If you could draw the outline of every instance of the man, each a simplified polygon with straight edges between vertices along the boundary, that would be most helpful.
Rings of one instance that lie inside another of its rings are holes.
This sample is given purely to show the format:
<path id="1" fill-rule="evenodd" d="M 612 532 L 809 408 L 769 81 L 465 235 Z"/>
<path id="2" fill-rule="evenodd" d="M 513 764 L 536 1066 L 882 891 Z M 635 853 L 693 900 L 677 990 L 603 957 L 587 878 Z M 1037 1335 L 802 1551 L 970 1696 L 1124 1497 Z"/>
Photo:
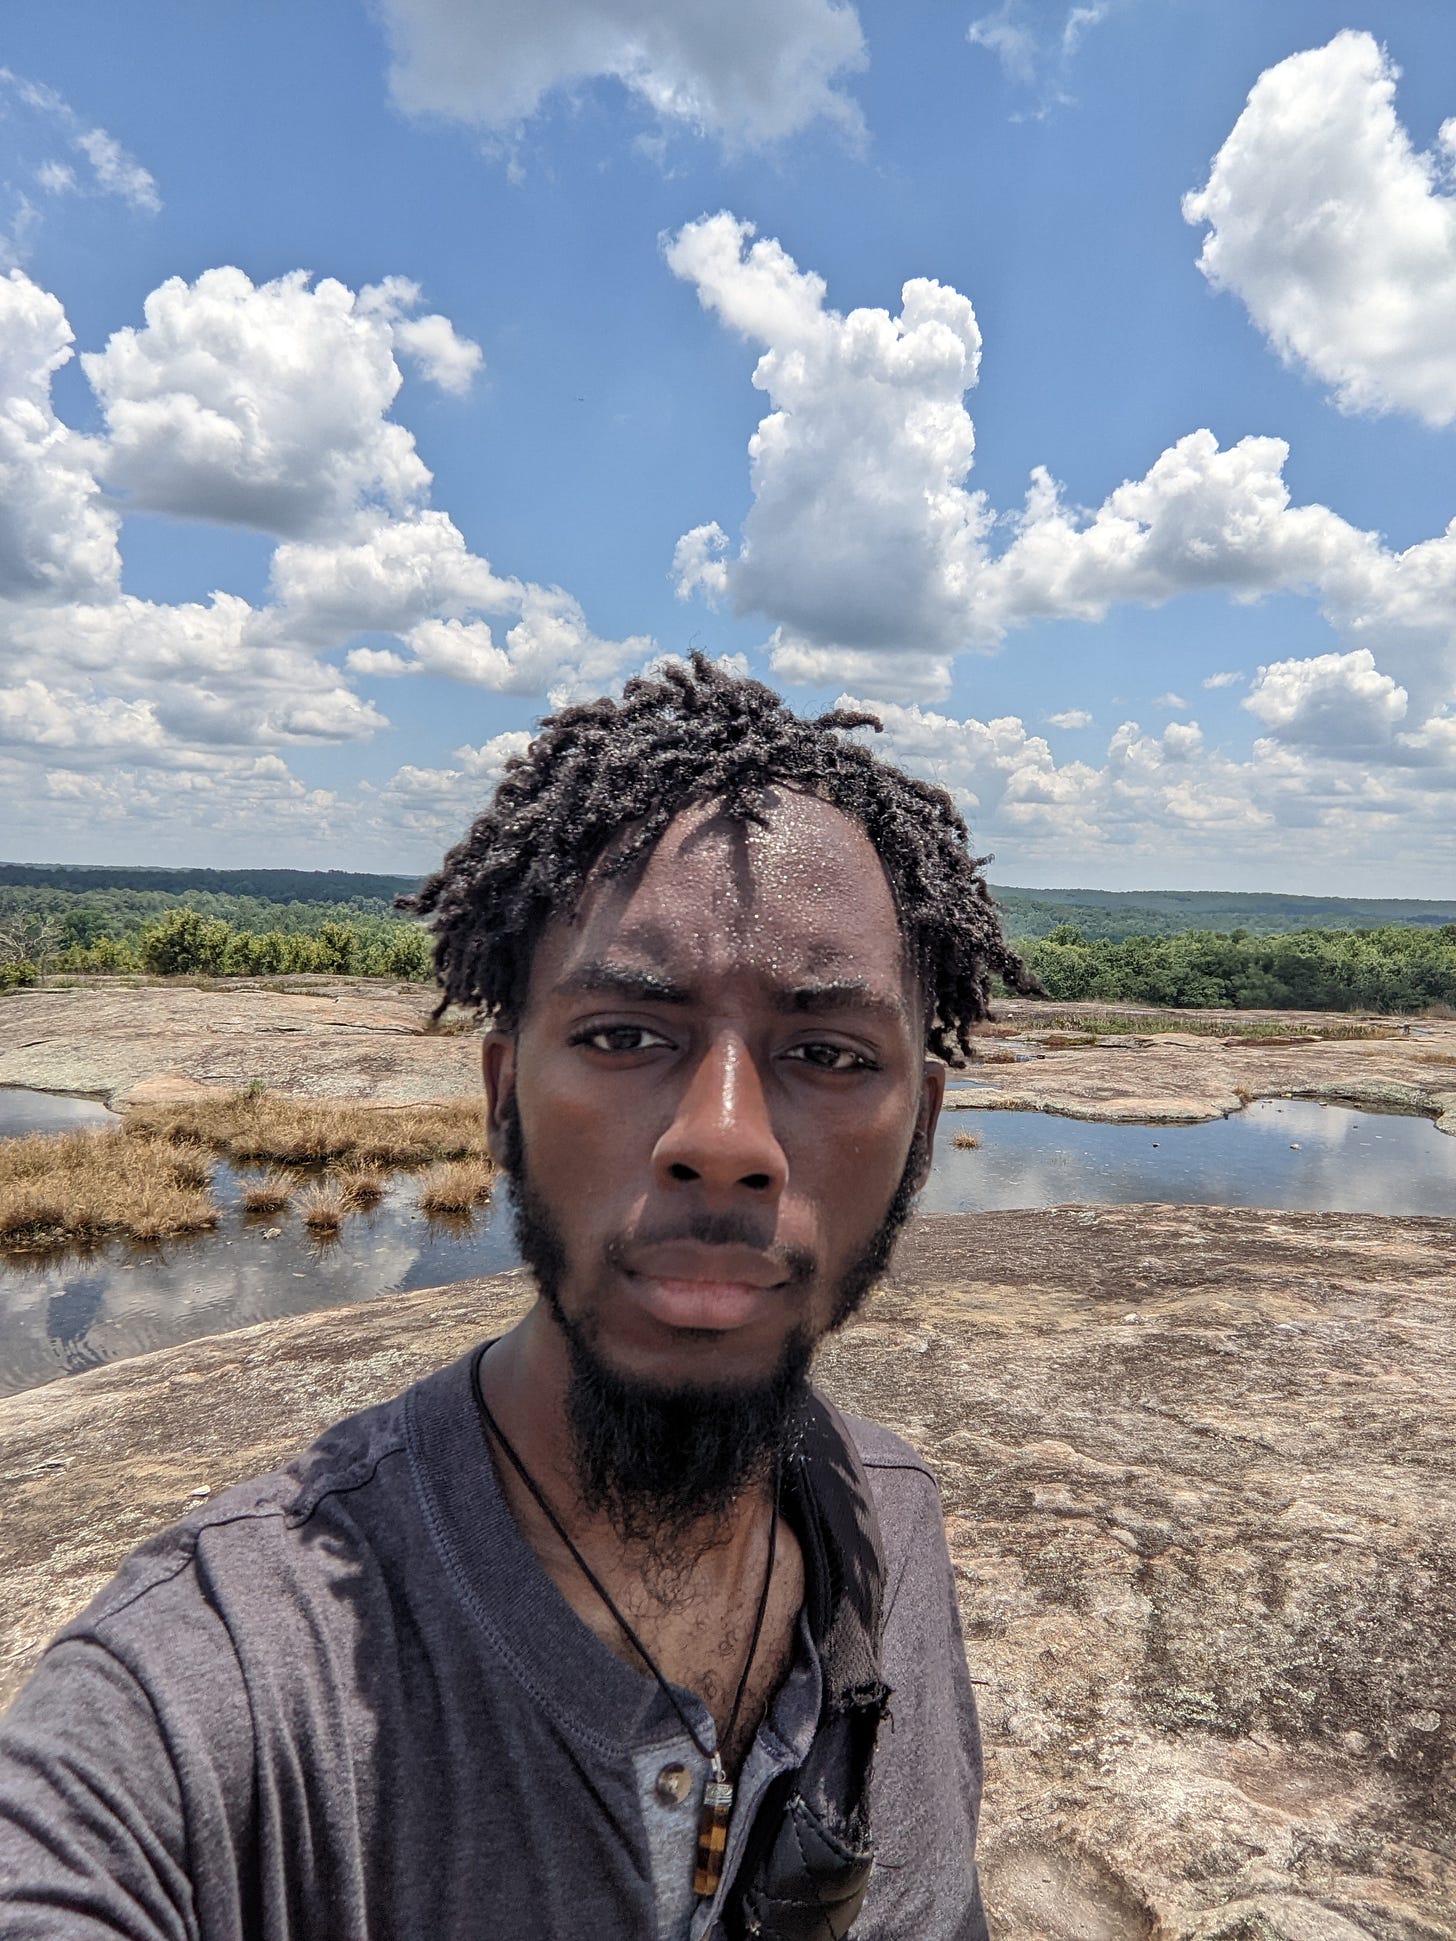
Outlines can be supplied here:
<path id="1" fill-rule="evenodd" d="M 881 1270 L 926 1170 L 945 1072 L 985 1008 L 993 972 L 1021 983 L 950 798 L 880 762 L 846 734 L 864 715 L 798 720 L 767 689 L 695 660 L 552 719 L 413 907 L 434 919 L 443 998 L 487 1011 L 484 1071 L 492 1148 L 506 1173 L 539 1299 L 515 1330 L 400 1398 L 337 1426 L 285 1472 L 232 1490 L 145 1546 L 54 1644 L 0 1729 L 0 1936 L 287 1941 L 403 1936 L 556 1937 L 855 1936 L 857 1941 L 973 1941 L 985 1932 L 973 1859 L 981 1758 L 937 1494 L 923 1461 L 888 1432 L 835 1416 L 806 1383 L 813 1346 L 854 1311 Z"/>

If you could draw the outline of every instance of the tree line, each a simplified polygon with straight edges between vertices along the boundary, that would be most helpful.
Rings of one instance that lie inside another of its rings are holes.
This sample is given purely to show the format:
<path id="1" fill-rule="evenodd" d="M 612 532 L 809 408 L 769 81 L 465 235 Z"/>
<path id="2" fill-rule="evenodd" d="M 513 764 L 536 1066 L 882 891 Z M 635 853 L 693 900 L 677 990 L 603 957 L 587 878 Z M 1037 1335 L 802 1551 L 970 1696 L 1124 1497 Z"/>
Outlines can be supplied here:
<path id="1" fill-rule="evenodd" d="M 1112 939 L 1087 936 L 1069 923 L 1019 947 L 1049 999 L 1189 1008 L 1283 1009 L 1417 1013 L 1438 1006 L 1456 1009 L 1456 922 L 1434 928 L 1388 925 L 1364 930 L 1312 929 L 1259 937 L 1240 929 Z M 77 921 L 77 913 L 30 909 L 20 915 L 0 913 L 0 991 L 53 975 L 265 976 L 309 973 L 428 981 L 433 974 L 432 939 L 420 925 L 390 914 L 326 915 L 316 905 L 308 926 L 238 921 L 201 909 L 174 906 L 147 920 L 128 907 L 112 928 Z"/>
<path id="2" fill-rule="evenodd" d="M 1169 937 L 1088 938 L 1073 924 L 1058 925 L 1047 937 L 1022 946 L 1023 954 L 1050 998 L 1061 1001 L 1128 1002 L 1183 1008 L 1279 1009 L 1416 1013 L 1438 1006 L 1456 1007 L 1456 922 L 1433 928 L 1388 925 L 1366 930 L 1310 929 L 1280 935 L 1252 936 L 1240 928 L 1228 932 L 1192 931 Z"/>
<path id="3" fill-rule="evenodd" d="M 170 910 L 128 935 L 98 934 L 83 943 L 65 941 L 56 918 L 32 915 L 0 922 L 0 990 L 29 985 L 48 975 L 264 976 L 309 973 L 426 981 L 433 975 L 432 940 L 418 924 L 385 917 L 353 921 L 326 917 L 310 930 L 239 928 L 225 919 L 185 907 Z"/>

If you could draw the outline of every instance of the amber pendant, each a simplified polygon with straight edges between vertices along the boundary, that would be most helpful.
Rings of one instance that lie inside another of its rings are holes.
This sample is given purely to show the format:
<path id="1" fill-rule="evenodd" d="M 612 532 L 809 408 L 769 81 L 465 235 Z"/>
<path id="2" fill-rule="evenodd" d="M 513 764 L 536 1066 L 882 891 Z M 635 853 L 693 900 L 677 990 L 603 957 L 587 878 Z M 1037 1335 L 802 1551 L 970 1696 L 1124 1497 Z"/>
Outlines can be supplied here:
<path id="1" fill-rule="evenodd" d="M 704 1793 L 699 1824 L 694 1884 L 694 1892 L 700 1898 L 710 1898 L 716 1893 L 723 1874 L 729 1822 L 734 1796 L 734 1787 L 726 1778 L 720 1755 L 715 1753 Z"/>

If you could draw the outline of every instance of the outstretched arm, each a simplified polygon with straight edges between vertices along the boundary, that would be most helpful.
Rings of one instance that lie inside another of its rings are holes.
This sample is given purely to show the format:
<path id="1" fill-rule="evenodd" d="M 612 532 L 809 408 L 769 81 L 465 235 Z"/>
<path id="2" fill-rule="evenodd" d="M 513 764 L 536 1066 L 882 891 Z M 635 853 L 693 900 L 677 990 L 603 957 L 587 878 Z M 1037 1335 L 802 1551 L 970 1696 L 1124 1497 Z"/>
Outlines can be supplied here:
<path id="1" fill-rule="evenodd" d="M 0 1941 L 189 1941 L 197 1936 L 181 1789 L 158 1719 L 143 1688 L 102 1645 L 73 1638 L 54 1645 L 0 1724 Z"/>

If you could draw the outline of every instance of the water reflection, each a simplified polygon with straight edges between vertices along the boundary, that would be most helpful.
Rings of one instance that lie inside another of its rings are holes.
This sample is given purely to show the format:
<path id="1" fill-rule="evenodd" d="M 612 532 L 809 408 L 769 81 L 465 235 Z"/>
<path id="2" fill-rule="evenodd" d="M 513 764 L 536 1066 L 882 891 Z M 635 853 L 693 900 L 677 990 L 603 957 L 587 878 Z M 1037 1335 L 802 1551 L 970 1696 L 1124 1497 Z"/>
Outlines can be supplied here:
<path id="1" fill-rule="evenodd" d="M 961 1110 L 942 1115 L 933 1173 L 921 1201 L 928 1211 L 957 1212 L 1084 1203 L 1127 1204 L 1145 1202 L 1395 1214 L 1456 1215 L 1456 1138 L 1439 1132 L 1427 1118 L 1389 1115 L 1295 1100 L 1260 1101 L 1228 1118 L 1192 1126 L 1110 1125 L 1032 1112 Z M 977 1151 L 955 1150 L 952 1140 L 964 1131 L 981 1139 Z"/>
<path id="2" fill-rule="evenodd" d="M 0 1086 L 0 1138 L 25 1136 L 32 1133 L 65 1131 L 116 1123 L 115 1117 L 100 1100 L 63 1094 L 50 1094 L 25 1088 Z"/>
<path id="3" fill-rule="evenodd" d="M 504 1270 L 518 1263 L 504 1194 L 473 1217 L 431 1220 L 415 1206 L 416 1181 L 398 1174 L 378 1208 L 350 1215 L 336 1238 L 312 1238 L 294 1212 L 248 1217 L 238 1203 L 245 1175 L 220 1163 L 214 1188 L 225 1214 L 217 1232 L 153 1245 L 120 1241 L 63 1256 L 0 1256 L 0 1395 L 106 1361 L 260 1321 Z M 964 1110 L 943 1114 L 932 1175 L 920 1203 L 929 1211 L 954 1212 L 1083 1203 L 1171 1202 L 1387 1213 L 1456 1214 L 1456 1141 L 1423 1119 L 1384 1116 L 1298 1101 L 1267 1101 L 1223 1121 L 1192 1127 L 1116 1126 L 1038 1113 Z M 955 1150 L 954 1136 L 969 1131 L 982 1141 L 977 1150 Z M 21 1109 L 0 1097 L 10 1131 Z"/>
<path id="4" fill-rule="evenodd" d="M 339 1235 L 323 1240 L 311 1236 L 294 1213 L 248 1217 L 237 1203 L 246 1175 L 220 1163 L 213 1188 L 225 1214 L 216 1232 L 155 1243 L 112 1242 L 82 1254 L 0 1256 L 0 1394 L 13 1392 L 85 1367 L 289 1314 L 360 1302 L 385 1294 L 501 1271 L 517 1262 L 504 1197 L 470 1219 L 445 1222 L 422 1214 L 415 1205 L 416 1181 L 397 1174 L 389 1195 L 375 1210 L 349 1215 Z"/>

